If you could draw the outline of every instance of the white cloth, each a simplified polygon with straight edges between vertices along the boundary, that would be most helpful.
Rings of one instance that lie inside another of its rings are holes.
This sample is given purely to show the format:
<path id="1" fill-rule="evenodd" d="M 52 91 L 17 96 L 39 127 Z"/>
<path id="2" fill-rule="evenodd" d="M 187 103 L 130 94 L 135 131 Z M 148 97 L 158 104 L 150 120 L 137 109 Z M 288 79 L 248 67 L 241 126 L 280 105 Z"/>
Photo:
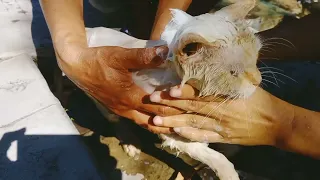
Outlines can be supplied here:
<path id="1" fill-rule="evenodd" d="M 1 41 L 0 46 L 0 179 L 34 179 L 96 179 L 100 178 L 92 160 L 85 146 L 78 135 L 79 133 L 68 116 L 58 100 L 51 92 L 45 80 L 33 60 L 36 53 L 36 49 L 33 43 L 31 30 L 32 18 L 32 6 L 30 0 L 4 0 L 0 2 L 0 37 Z"/>

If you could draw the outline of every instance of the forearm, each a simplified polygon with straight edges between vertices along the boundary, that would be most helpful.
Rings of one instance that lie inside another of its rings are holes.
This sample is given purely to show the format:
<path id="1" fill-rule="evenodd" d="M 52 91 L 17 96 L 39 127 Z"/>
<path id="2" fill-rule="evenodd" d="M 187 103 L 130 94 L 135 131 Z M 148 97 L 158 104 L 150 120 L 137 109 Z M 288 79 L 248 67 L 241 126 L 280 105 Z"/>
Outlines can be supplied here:
<path id="1" fill-rule="evenodd" d="M 271 60 L 275 59 L 286 60 L 320 60 L 320 53 L 319 49 L 320 45 L 320 26 L 319 24 L 320 14 L 312 14 L 302 18 L 302 19 L 286 23 L 272 29 L 258 33 L 262 38 L 264 42 L 266 49 L 262 48 L 261 52 L 261 56 L 262 60 L 270 59 Z"/>
<path id="2" fill-rule="evenodd" d="M 289 134 L 288 138 L 285 143 L 284 148 L 289 149 L 287 150 L 295 152 L 299 153 L 316 158 L 320 159 L 320 113 L 301 108 L 301 107 L 294 106 L 294 116 L 293 120 L 291 124 L 291 134 Z"/>
<path id="3" fill-rule="evenodd" d="M 155 40 L 161 39 L 160 38 L 160 36 L 163 31 L 165 27 L 168 23 L 170 21 L 171 17 L 170 9 L 173 8 L 180 9 L 184 11 L 186 11 L 190 5 L 192 1 L 193 0 L 159 0 L 158 10 L 157 11 L 153 27 L 150 39 Z"/>
<path id="4" fill-rule="evenodd" d="M 78 44 L 80 46 L 87 46 L 86 34 L 85 29 L 83 17 L 83 0 L 40 0 L 41 5 L 48 27 L 50 31 L 53 43 L 57 52 L 64 48 L 65 44 L 72 43 Z"/>
<path id="5" fill-rule="evenodd" d="M 262 99 L 266 107 L 262 111 L 264 115 L 268 120 L 268 122 L 272 122 L 274 128 L 270 128 L 275 130 L 273 133 L 266 136 L 266 139 L 271 136 L 275 136 L 271 145 L 284 150 L 302 154 L 308 156 L 315 158 L 320 158 L 320 113 L 302 108 L 291 104 L 280 99 L 270 94 L 266 98 L 260 97 L 260 101 Z"/>

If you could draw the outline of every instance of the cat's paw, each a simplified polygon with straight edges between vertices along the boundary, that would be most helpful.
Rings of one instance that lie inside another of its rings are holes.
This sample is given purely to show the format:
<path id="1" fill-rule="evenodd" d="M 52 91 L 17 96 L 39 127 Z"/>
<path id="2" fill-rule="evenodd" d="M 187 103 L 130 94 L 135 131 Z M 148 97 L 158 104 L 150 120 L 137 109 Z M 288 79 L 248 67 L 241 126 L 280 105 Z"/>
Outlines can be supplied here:
<path id="1" fill-rule="evenodd" d="M 130 157 L 135 158 L 139 156 L 141 152 L 141 150 L 133 145 L 129 144 L 123 144 L 122 146 L 126 154 Z"/>

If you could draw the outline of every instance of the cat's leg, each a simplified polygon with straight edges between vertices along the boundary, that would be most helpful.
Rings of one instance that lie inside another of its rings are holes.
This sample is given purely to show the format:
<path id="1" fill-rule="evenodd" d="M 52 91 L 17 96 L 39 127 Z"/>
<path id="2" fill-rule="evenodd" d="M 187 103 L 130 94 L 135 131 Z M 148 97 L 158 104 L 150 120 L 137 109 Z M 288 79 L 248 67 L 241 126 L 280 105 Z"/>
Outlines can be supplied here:
<path id="1" fill-rule="evenodd" d="M 164 140 L 162 146 L 165 147 L 170 147 L 171 149 L 175 149 L 179 152 L 183 153 L 187 153 L 190 157 L 203 163 L 209 166 L 217 175 L 220 179 L 221 180 L 240 180 L 239 176 L 235 169 L 233 164 L 222 154 L 208 147 L 208 144 L 204 143 L 194 142 L 189 142 L 179 136 L 175 135 L 163 135 L 163 134 L 159 136 Z"/>
<path id="2" fill-rule="evenodd" d="M 134 134 L 134 128 L 131 122 L 130 122 L 126 119 L 121 118 L 115 125 L 115 127 L 116 135 L 120 142 L 123 149 L 128 156 L 134 158 L 138 158 L 141 152 L 140 145 L 140 141 L 138 137 Z"/>
<path id="3" fill-rule="evenodd" d="M 117 115 L 105 107 L 92 97 L 88 94 L 88 95 L 93 101 L 96 105 L 97 107 L 103 115 L 109 122 L 114 123 L 115 127 L 116 136 L 118 140 L 119 140 L 124 151 L 125 151 L 128 156 L 133 157 L 137 157 L 140 155 L 141 151 L 139 147 L 140 145 L 140 141 L 138 137 L 134 134 L 132 122 Z"/>
<path id="4" fill-rule="evenodd" d="M 184 177 L 183 176 L 180 172 L 176 175 L 178 176 L 174 179 L 177 180 L 184 180 Z"/>

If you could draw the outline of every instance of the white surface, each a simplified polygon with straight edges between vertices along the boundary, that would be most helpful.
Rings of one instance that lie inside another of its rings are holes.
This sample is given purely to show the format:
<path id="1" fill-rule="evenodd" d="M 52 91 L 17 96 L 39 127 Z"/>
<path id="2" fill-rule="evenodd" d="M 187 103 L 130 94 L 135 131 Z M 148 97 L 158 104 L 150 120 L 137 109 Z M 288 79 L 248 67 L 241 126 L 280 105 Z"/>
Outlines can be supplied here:
<path id="1" fill-rule="evenodd" d="M 60 103 L 51 92 L 45 80 L 35 64 L 32 58 L 36 53 L 32 38 L 31 30 L 32 18 L 32 5 L 30 0 L 2 0 L 0 3 L 0 38 L 2 42 L 0 45 L 0 129 L 0 137 L 5 132 L 20 127 L 27 127 L 26 133 L 67 134 L 77 134 L 77 132 Z M 42 114 L 46 112 L 48 116 L 40 116 L 36 113 Z M 37 126 L 33 125 L 33 121 L 37 121 Z M 56 124 L 61 127 L 56 128 Z M 53 111 L 48 113 L 48 110 Z"/>
<path id="2" fill-rule="evenodd" d="M 32 6 L 30 0 L 0 0 L 0 37 L 1 41 L 0 46 L 0 58 L 7 58 L 18 54 L 27 53 L 34 56 L 35 54 L 35 48 L 33 42 L 31 33 L 32 11 Z"/>
<path id="3" fill-rule="evenodd" d="M 33 60 L 36 55 L 35 46 L 33 42 L 31 30 L 32 18 L 32 5 L 30 0 L 1 0 L 0 5 L 0 109 L 0 179 L 43 179 L 45 174 L 50 175 L 50 179 L 98 179 L 96 170 L 84 145 L 78 136 L 72 136 L 79 134 L 60 103 L 51 92 L 45 80 Z M 122 172 L 122 180 L 142 179 L 143 175 L 140 174 L 132 176 Z M 42 36 L 36 37 L 42 41 Z M 39 29 L 39 33 L 43 30 Z M 56 167 L 52 171 L 52 167 Z"/>
<path id="4" fill-rule="evenodd" d="M 56 99 L 50 91 L 45 80 L 39 71 L 37 67 L 30 56 L 23 54 L 0 62 L 0 70 L 1 74 L 0 79 L 0 117 L 1 115 L 0 127 L 8 126 L 9 124 L 36 112 L 47 107 L 54 105 L 60 105 L 59 101 Z"/>
<path id="5" fill-rule="evenodd" d="M 22 128 L 26 129 L 25 135 L 75 135 L 79 134 L 64 110 L 60 103 L 51 92 L 45 80 L 35 64 L 32 57 L 36 54 L 31 34 L 32 8 L 30 0 L 4 0 L 0 2 L 0 38 L 2 43 L 0 43 L 0 140 L 8 132 L 16 131 Z M 16 155 L 17 147 L 13 145 L 8 150 L 7 155 L 10 160 L 17 159 Z"/>

